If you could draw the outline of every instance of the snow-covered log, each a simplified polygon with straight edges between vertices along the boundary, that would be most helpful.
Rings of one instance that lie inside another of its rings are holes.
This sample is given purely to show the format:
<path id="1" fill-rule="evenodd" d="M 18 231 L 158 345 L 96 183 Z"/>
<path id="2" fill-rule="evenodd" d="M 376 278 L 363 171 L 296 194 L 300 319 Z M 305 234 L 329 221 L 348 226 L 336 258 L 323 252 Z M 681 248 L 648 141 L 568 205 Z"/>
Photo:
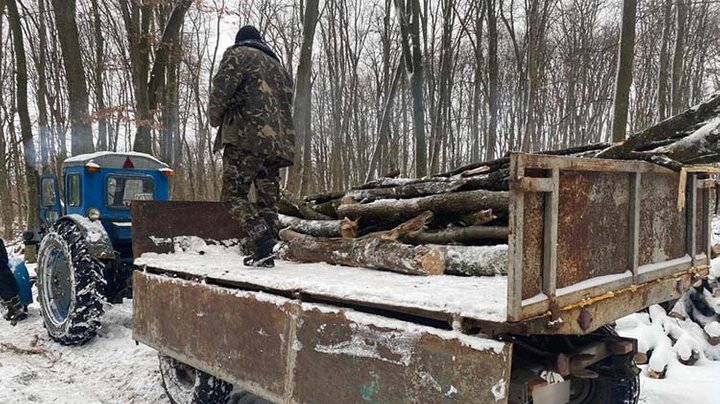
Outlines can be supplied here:
<path id="1" fill-rule="evenodd" d="M 444 252 L 438 248 L 426 246 L 414 246 L 374 237 L 349 239 L 341 238 L 319 238 L 301 234 L 288 229 L 280 230 L 280 238 L 287 243 L 282 252 L 283 258 L 299 262 L 326 262 L 332 264 L 370 268 L 415 275 L 438 275 L 444 273 L 445 269 Z"/>
<path id="2" fill-rule="evenodd" d="M 309 220 L 281 214 L 280 213 L 279 218 L 281 228 L 289 228 L 297 232 L 310 235 L 317 237 L 338 237 L 340 234 L 340 220 Z"/>
<path id="3" fill-rule="evenodd" d="M 319 238 L 297 233 L 287 228 L 280 232 L 281 239 L 286 242 L 282 254 L 285 259 L 302 262 L 325 262 L 338 265 L 356 266 L 372 269 L 378 269 L 416 275 L 438 275 L 444 273 L 475 276 L 490 276 L 507 274 L 507 245 L 487 246 L 410 245 L 391 240 L 385 240 L 376 236 L 371 236 L 352 239 L 334 238 Z"/>
<path id="4" fill-rule="evenodd" d="M 384 220 L 405 220 L 416 216 L 424 211 L 432 211 L 435 215 L 460 214 L 472 213 L 480 209 L 490 209 L 494 211 L 507 212 L 509 207 L 509 192 L 495 191 L 478 190 L 476 191 L 458 192 L 408 199 L 396 200 L 398 199 L 380 200 L 366 204 L 357 203 L 338 206 L 338 212 L 340 216 L 346 216 L 352 218 L 361 218 L 362 221 Z"/>
<path id="5" fill-rule="evenodd" d="M 412 232 L 403 237 L 401 241 L 411 244 L 440 244 L 463 243 L 471 243 L 483 240 L 495 240 L 506 241 L 508 238 L 508 227 L 504 226 L 470 226 L 468 227 L 455 227 L 437 231 L 420 230 Z"/>

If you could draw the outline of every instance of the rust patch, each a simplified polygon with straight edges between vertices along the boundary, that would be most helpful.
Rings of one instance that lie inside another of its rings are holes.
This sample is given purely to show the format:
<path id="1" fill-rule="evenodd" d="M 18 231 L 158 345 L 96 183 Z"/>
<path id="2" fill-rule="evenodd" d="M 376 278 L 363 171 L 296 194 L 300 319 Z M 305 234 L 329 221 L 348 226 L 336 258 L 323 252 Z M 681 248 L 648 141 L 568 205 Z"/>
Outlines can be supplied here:
<path id="1" fill-rule="evenodd" d="M 621 273 L 627 269 L 628 239 L 629 175 L 624 173 L 574 172 L 560 172 L 560 193 L 558 215 L 558 266 L 557 271 L 558 289 L 598 276 Z"/>
<path id="2" fill-rule="evenodd" d="M 526 193 L 524 201 L 524 224 L 522 232 L 523 242 L 522 283 L 522 298 L 526 299 L 541 293 L 543 258 L 544 230 L 544 209 L 545 203 L 543 194 L 535 193 Z"/>
<path id="3" fill-rule="evenodd" d="M 643 265 L 660 262 L 682 257 L 686 254 L 686 210 L 678 211 L 676 196 L 678 192 L 678 174 L 643 174 L 641 182 L 641 189 L 639 246 L 639 265 Z"/>

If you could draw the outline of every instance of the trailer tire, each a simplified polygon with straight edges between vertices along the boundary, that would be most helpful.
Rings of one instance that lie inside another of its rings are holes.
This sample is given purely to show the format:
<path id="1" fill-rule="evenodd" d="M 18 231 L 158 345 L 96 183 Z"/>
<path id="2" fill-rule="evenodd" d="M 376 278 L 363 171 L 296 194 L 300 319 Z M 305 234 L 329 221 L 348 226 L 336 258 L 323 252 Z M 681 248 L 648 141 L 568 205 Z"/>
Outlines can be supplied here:
<path id="1" fill-rule="evenodd" d="M 226 404 L 233 390 L 233 385 L 190 366 L 182 363 L 166 355 L 159 353 L 159 365 L 163 387 L 169 399 L 172 404 Z"/>
<path id="2" fill-rule="evenodd" d="M 38 297 L 45 327 L 52 339 L 64 345 L 81 345 L 95 337 L 101 325 L 101 319 L 104 313 L 103 300 L 104 281 L 103 276 L 104 264 L 90 255 L 88 251 L 88 244 L 83 232 L 72 220 L 61 220 L 56 222 L 44 237 L 38 253 L 37 277 Z"/>
<path id="3" fill-rule="evenodd" d="M 637 404 L 639 400 L 640 388 L 639 374 L 628 378 L 625 372 L 620 370 L 612 357 L 604 360 L 588 368 L 599 373 L 601 377 L 597 379 L 583 380 L 576 379 L 572 380 L 575 397 L 571 397 L 570 404 Z M 616 336 L 618 335 L 612 326 L 604 326 L 596 332 L 600 334 Z M 634 359 L 632 362 L 634 366 Z"/>

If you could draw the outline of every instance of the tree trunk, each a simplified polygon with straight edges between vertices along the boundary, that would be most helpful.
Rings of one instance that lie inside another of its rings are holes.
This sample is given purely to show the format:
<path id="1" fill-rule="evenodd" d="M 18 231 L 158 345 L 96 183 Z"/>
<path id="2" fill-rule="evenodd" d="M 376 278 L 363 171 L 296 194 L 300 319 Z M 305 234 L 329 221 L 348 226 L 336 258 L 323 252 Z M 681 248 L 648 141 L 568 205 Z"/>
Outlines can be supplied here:
<path id="1" fill-rule="evenodd" d="M 92 152 L 94 148 L 90 118 L 88 112 L 88 91 L 83 67 L 78 30 L 75 19 L 76 9 L 76 0 L 53 0 L 53 5 L 58 37 L 63 55 L 63 64 L 67 81 L 71 126 L 71 153 L 74 155 Z"/>
<path id="2" fill-rule="evenodd" d="M 15 1 L 8 1 L 7 5 L 9 21 L 13 39 L 13 46 L 15 54 L 15 67 L 17 91 L 17 109 L 20 119 L 21 132 L 25 166 L 25 174 L 27 185 L 27 229 L 36 233 L 38 222 L 38 214 L 37 197 L 38 193 L 37 184 L 36 153 L 33 140 L 31 123 L 28 108 L 27 80 L 28 81 L 26 58 L 20 18 Z"/>
<path id="3" fill-rule="evenodd" d="M 296 84 L 293 108 L 293 119 L 296 132 L 295 147 L 295 160 L 294 165 L 290 170 L 290 176 L 287 189 L 302 196 L 306 193 L 310 184 L 312 168 L 311 152 L 312 146 L 312 139 L 311 135 L 312 87 L 311 79 L 312 73 L 312 55 L 316 28 L 319 17 L 319 0 L 308 0 L 305 6 L 303 21 L 303 35 L 296 77 Z"/>
<path id="4" fill-rule="evenodd" d="M 413 130 L 415 141 L 415 177 L 426 177 L 428 168 L 427 151 L 427 145 L 425 129 L 424 88 L 425 84 L 424 73 L 424 65 L 420 32 L 420 7 L 419 0 L 407 0 L 410 2 L 405 5 L 405 0 L 395 0 L 400 21 L 402 49 L 407 71 L 410 76 L 410 87 L 413 110 Z"/>
<path id="5" fill-rule="evenodd" d="M 657 110 L 657 122 L 661 121 L 667 117 L 668 113 L 668 84 L 669 74 L 668 70 L 669 56 L 669 45 L 671 32 L 672 0 L 664 0 L 663 13 L 663 28 L 660 47 L 659 68 L 656 106 Z"/>
<path id="6" fill-rule="evenodd" d="M 498 89 L 499 83 L 498 52 L 498 38 L 495 0 L 487 0 L 487 22 L 488 57 L 487 61 L 488 75 L 488 110 L 489 118 L 488 123 L 485 160 L 490 160 L 494 158 L 496 153 L 498 110 L 499 93 Z"/>
<path id="7" fill-rule="evenodd" d="M 634 53 L 636 13 L 637 5 L 637 0 L 623 0 L 622 27 L 618 55 L 618 62 L 614 101 L 614 107 L 612 129 L 612 142 L 619 142 L 625 140 L 627 129 L 627 118 L 628 114 L 630 89 L 632 82 L 632 69 Z"/>
<path id="8" fill-rule="evenodd" d="M 106 113 L 103 73 L 105 69 L 105 58 L 104 41 L 102 25 L 98 4 L 98 0 L 91 0 L 93 16 L 95 47 L 95 64 L 94 69 L 95 95 L 97 108 L 96 113 L 98 124 L 98 133 L 97 150 L 103 151 L 108 150 L 108 127 Z"/>
<path id="9" fill-rule="evenodd" d="M 687 7 L 686 0 L 677 0 L 676 7 L 676 35 L 674 47 L 672 67 L 671 88 L 671 107 L 673 116 L 680 113 L 682 109 L 682 81 L 684 58 L 684 46 L 686 31 Z"/>

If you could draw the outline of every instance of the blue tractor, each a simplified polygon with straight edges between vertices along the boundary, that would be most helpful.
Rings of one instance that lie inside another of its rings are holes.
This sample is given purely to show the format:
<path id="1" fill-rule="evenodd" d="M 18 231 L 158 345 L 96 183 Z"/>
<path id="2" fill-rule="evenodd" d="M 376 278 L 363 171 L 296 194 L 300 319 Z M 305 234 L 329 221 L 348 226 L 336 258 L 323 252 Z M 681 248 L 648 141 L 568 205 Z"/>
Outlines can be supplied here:
<path id="1" fill-rule="evenodd" d="M 62 194 L 57 175 L 45 174 L 40 177 L 40 244 L 37 263 L 37 278 L 38 298 L 46 329 L 53 339 L 65 345 L 82 344 L 93 338 L 101 325 L 105 302 L 116 303 L 131 295 L 132 255 L 130 204 L 136 200 L 167 200 L 169 196 L 169 176 L 174 173 L 166 164 L 147 154 L 135 153 L 100 152 L 72 157 L 64 161 L 62 172 Z"/>

